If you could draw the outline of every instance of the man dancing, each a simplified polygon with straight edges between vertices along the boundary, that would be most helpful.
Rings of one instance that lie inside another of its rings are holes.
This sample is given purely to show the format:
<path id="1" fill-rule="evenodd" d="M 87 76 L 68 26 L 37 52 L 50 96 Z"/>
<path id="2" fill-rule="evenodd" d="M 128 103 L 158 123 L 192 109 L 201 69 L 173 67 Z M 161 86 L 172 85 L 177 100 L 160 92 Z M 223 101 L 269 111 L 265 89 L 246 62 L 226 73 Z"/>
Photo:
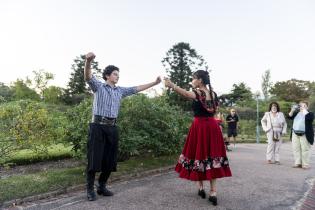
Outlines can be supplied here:
<path id="1" fill-rule="evenodd" d="M 100 195 L 107 196 L 111 196 L 114 194 L 106 188 L 106 183 L 112 171 L 116 171 L 118 147 L 118 131 L 116 125 L 116 119 L 118 115 L 121 99 L 125 97 L 147 89 L 162 82 L 160 76 L 153 82 L 143 85 L 131 87 L 124 87 L 116 86 L 119 79 L 119 68 L 115 66 L 111 65 L 108 66 L 104 69 L 103 74 L 104 83 L 98 80 L 91 72 L 91 63 L 95 57 L 94 53 L 90 52 L 86 56 L 84 75 L 85 80 L 92 90 L 94 94 L 92 121 L 89 125 L 89 131 L 87 149 L 87 156 L 88 160 L 87 171 L 87 197 L 90 202 L 96 200 L 96 195 L 94 191 L 94 181 L 96 172 L 101 172 L 99 178 L 97 192 Z"/>

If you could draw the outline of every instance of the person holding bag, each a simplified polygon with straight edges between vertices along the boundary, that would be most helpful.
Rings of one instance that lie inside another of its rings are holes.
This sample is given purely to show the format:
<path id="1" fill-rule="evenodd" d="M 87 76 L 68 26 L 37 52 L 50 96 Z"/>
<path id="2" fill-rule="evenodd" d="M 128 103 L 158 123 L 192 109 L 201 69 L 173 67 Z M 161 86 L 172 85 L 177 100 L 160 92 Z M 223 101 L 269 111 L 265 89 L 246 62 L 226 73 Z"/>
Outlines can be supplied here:
<path id="1" fill-rule="evenodd" d="M 266 155 L 267 163 L 271 164 L 273 163 L 280 164 L 280 152 L 279 154 L 281 143 L 282 145 L 282 136 L 287 133 L 286 132 L 287 128 L 287 124 L 284 115 L 280 110 L 280 105 L 276 102 L 272 102 L 269 106 L 269 112 L 266 112 L 263 117 L 261 121 L 262 127 L 265 132 L 266 132 L 268 144 L 267 149 Z"/>

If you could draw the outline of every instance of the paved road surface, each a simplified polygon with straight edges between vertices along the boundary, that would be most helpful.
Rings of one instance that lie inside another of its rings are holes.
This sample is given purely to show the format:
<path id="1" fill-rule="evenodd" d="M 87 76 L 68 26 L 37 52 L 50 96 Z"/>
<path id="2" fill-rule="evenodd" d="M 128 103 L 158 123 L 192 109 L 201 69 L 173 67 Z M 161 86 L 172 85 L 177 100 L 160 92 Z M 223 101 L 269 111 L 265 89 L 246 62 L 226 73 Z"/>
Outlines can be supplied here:
<path id="1" fill-rule="evenodd" d="M 266 145 L 262 144 L 258 145 L 254 144 L 238 144 L 233 151 L 228 153 L 232 170 L 233 177 L 229 178 L 220 179 L 218 183 L 218 206 L 214 207 L 208 201 L 197 196 L 197 191 L 195 183 L 177 178 L 177 174 L 172 171 L 165 174 L 161 174 L 136 180 L 111 184 L 109 187 L 116 195 L 112 197 L 98 197 L 98 201 L 92 202 L 86 201 L 85 192 L 74 192 L 71 194 L 63 195 L 53 199 L 24 204 L 14 209 L 26 209 L 33 210 L 46 209 L 66 209 L 70 210 L 87 209 L 91 210 L 100 209 L 120 210 L 127 209 L 139 210 L 172 209 L 239 209 L 245 210 L 269 209 L 284 210 L 293 209 L 303 202 L 303 197 L 306 197 L 306 193 L 310 188 L 310 184 L 315 177 L 315 155 L 314 148 L 312 148 L 312 167 L 310 170 L 296 169 L 291 167 L 293 163 L 293 157 L 290 143 L 284 143 L 281 148 L 281 165 L 265 164 L 265 153 Z M 207 190 L 209 189 L 209 184 L 206 184 Z"/>

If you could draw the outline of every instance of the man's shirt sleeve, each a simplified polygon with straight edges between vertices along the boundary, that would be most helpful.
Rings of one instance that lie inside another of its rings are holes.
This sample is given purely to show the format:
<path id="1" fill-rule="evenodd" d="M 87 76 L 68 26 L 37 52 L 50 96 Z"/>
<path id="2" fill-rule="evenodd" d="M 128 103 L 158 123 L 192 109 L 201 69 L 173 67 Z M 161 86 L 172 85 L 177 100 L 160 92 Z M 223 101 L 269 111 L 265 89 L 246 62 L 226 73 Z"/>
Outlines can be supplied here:
<path id="1" fill-rule="evenodd" d="M 121 93 L 122 93 L 122 97 L 126 97 L 131 95 L 137 93 L 137 88 L 135 87 L 120 87 Z"/>
<path id="2" fill-rule="evenodd" d="M 94 93 L 95 92 L 99 89 L 98 88 L 102 85 L 102 82 L 97 79 L 93 74 L 92 77 L 88 82 L 87 80 L 87 83 Z"/>

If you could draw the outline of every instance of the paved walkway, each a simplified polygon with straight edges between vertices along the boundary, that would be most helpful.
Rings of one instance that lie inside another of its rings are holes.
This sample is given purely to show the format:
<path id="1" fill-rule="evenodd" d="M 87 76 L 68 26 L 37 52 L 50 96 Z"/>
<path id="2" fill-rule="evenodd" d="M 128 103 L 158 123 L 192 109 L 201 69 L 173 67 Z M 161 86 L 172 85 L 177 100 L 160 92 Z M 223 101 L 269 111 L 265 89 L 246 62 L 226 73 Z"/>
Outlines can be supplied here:
<path id="1" fill-rule="evenodd" d="M 175 172 L 171 172 L 125 182 L 111 184 L 109 187 L 116 195 L 112 197 L 98 197 L 98 201 L 92 202 L 86 201 L 85 192 L 76 192 L 48 200 L 32 202 L 15 207 L 15 209 L 27 209 L 31 210 L 46 209 L 87 209 L 91 210 L 98 209 L 108 209 L 112 210 L 133 209 L 148 210 L 163 209 L 231 209 L 254 210 L 263 209 L 268 210 L 273 209 L 277 210 L 300 209 L 315 209 L 314 200 L 315 190 L 311 185 L 315 176 L 315 153 L 313 147 L 312 162 L 312 167 L 310 170 L 296 169 L 291 167 L 293 163 L 293 157 L 290 143 L 284 143 L 281 148 L 281 165 L 265 164 L 265 153 L 266 145 L 248 144 L 238 144 L 233 151 L 228 153 L 232 170 L 233 177 L 229 178 L 220 179 L 218 183 L 218 206 L 214 207 L 205 199 L 198 198 L 195 183 L 178 178 Z M 207 191 L 209 188 L 209 184 L 207 184 Z"/>

